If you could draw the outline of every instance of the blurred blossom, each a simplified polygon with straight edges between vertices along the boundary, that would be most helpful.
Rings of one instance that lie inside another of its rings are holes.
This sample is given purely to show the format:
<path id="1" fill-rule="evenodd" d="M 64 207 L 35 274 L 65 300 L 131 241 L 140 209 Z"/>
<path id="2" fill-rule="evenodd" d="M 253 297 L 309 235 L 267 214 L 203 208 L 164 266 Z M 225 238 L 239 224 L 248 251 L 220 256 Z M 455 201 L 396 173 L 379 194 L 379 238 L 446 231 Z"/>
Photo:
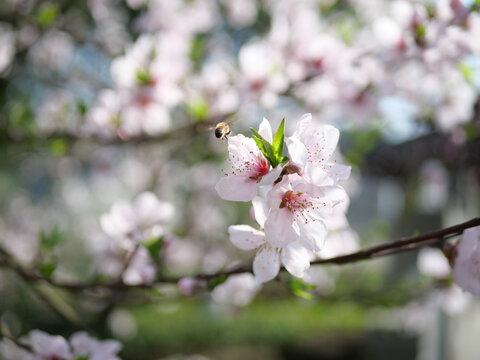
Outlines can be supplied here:
<path id="1" fill-rule="evenodd" d="M 107 321 L 109 328 L 113 335 L 117 337 L 122 339 L 127 340 L 134 338 L 137 333 L 137 324 L 135 318 L 128 311 L 120 309 L 115 309 L 108 317 Z"/>
<path id="2" fill-rule="evenodd" d="M 251 25 L 256 19 L 258 10 L 256 0 L 222 0 L 222 3 L 225 7 L 228 20 L 235 26 L 243 27 Z"/>
<path id="3" fill-rule="evenodd" d="M 425 247 L 419 250 L 417 261 L 417 265 L 419 272 L 427 276 L 430 276 L 437 279 L 445 279 L 450 275 L 451 271 L 450 266 L 447 259 L 441 250 L 439 249 Z"/>
<path id="4" fill-rule="evenodd" d="M 35 360 L 30 353 L 23 349 L 19 347 L 12 341 L 8 339 L 4 338 L 0 342 L 0 353 L 5 360 Z"/>
<path id="5" fill-rule="evenodd" d="M 155 277 L 156 273 L 156 267 L 149 253 L 144 247 L 140 246 L 134 255 L 131 261 L 123 275 L 123 282 L 128 285 L 147 284 L 152 283 Z"/>
<path id="6" fill-rule="evenodd" d="M 0 243 L 1 247 L 14 256 L 18 261 L 24 265 L 31 265 L 36 259 L 39 248 L 37 233 L 33 231 L 28 233 L 27 229 L 21 229 L 23 230 L 9 228 L 1 219 L 0 221 L 0 232 L 3 234 L 0 238 Z"/>
<path id="7" fill-rule="evenodd" d="M 203 256 L 203 250 L 200 244 L 187 240 L 174 239 L 165 250 L 165 261 L 168 267 L 169 271 L 176 273 L 184 274 L 198 270 Z"/>
<path id="8" fill-rule="evenodd" d="M 15 37 L 14 33 L 9 25 L 4 23 L 0 22 L 0 78 L 2 73 L 7 69 L 14 57 L 16 51 L 15 46 Z"/>
<path id="9" fill-rule="evenodd" d="M 425 211 L 430 212 L 438 211 L 440 209 L 444 206 L 448 198 L 449 190 L 448 174 L 443 165 L 440 162 L 433 160 L 428 161 L 422 166 L 420 176 L 420 183 L 417 195 L 417 203 L 420 208 Z"/>
<path id="10" fill-rule="evenodd" d="M 127 239 L 136 242 L 140 242 L 146 240 L 151 236 L 156 237 L 163 235 L 164 231 L 160 224 L 164 224 L 172 219 L 174 214 L 174 209 L 173 205 L 167 202 L 161 201 L 151 192 L 144 192 L 137 197 L 133 203 L 122 201 L 117 201 L 112 207 L 109 213 L 103 214 L 101 218 L 101 225 L 106 234 L 119 241 L 119 243 L 128 246 L 129 242 Z"/>
<path id="11" fill-rule="evenodd" d="M 4 339 L 0 342 L 0 353 L 8 360 L 49 360 L 53 359 L 72 360 L 83 358 L 91 360 L 121 360 L 115 355 L 121 350 L 122 346 L 118 341 L 110 340 L 101 341 L 94 338 L 84 332 L 77 332 L 72 335 L 69 342 L 63 337 L 55 335 L 51 335 L 39 330 L 32 330 L 28 335 L 28 342 L 31 346 L 32 352 L 26 351 L 15 344 L 10 340 Z"/>
<path id="12" fill-rule="evenodd" d="M 311 266 L 306 272 L 304 278 L 303 276 L 303 281 L 307 284 L 316 285 L 316 291 L 322 295 L 326 295 L 331 294 L 334 290 L 335 286 L 335 282 L 333 277 L 329 274 L 328 274 L 326 270 L 320 266 Z"/>
<path id="13" fill-rule="evenodd" d="M 197 33 L 203 33 L 209 31 L 216 23 L 218 19 L 217 5 L 214 0 L 199 0 L 195 1 L 181 0 L 150 0 L 148 10 L 140 18 L 138 24 L 139 29 L 146 31 L 157 31 L 163 29 L 167 29 L 172 30 L 189 35 Z M 195 22 L 190 20 L 195 18 Z"/>
<path id="14" fill-rule="evenodd" d="M 263 41 L 257 41 L 244 45 L 239 52 L 239 65 L 245 80 L 245 89 L 246 93 L 260 99 L 260 102 L 266 107 L 273 107 L 277 102 L 277 98 L 278 94 L 286 90 L 288 86 L 288 80 L 285 75 L 281 73 L 282 67 L 282 58 L 279 52 L 267 42 Z"/>
<path id="15" fill-rule="evenodd" d="M 28 55 L 28 59 L 33 66 L 39 70 L 44 68 L 59 71 L 66 70 L 72 57 L 74 49 L 73 41 L 70 35 L 64 32 L 57 30 L 49 30 L 37 40 L 29 50 Z"/>
<path id="16" fill-rule="evenodd" d="M 198 292 L 206 289 L 206 283 L 205 281 L 190 277 L 185 277 L 181 279 L 180 279 L 178 283 L 179 292 L 186 296 L 190 296 L 195 294 Z"/>
<path id="17" fill-rule="evenodd" d="M 217 286 L 211 293 L 213 301 L 222 305 L 231 305 L 241 307 L 246 306 L 260 290 L 261 286 L 257 282 L 252 274 L 246 273 L 244 274 L 232 275 L 223 283 Z"/>
<path id="18" fill-rule="evenodd" d="M 360 249 L 358 235 L 358 234 L 348 227 L 338 230 L 329 232 L 326 239 L 324 248 L 317 254 L 323 258 L 327 258 L 339 256 L 344 255 L 358 251 Z"/>
<path id="19" fill-rule="evenodd" d="M 473 106 L 475 103 L 477 97 L 471 86 L 464 82 L 451 85 L 450 89 L 455 89 L 444 98 L 443 105 L 437 113 L 437 122 L 442 130 L 449 131 L 461 124 L 465 124 L 471 120 L 473 116 Z"/>
<path id="20" fill-rule="evenodd" d="M 113 340 L 100 341 L 92 337 L 85 332 L 77 332 L 70 337 L 70 341 L 72 348 L 74 357 L 85 357 L 91 360 L 119 360 L 121 359 L 115 355 L 123 348 L 120 342 Z"/>
<path id="21" fill-rule="evenodd" d="M 71 94 L 63 90 L 57 90 L 47 95 L 36 111 L 36 120 L 38 128 L 42 132 L 66 131 L 66 132 L 74 130 L 78 122 L 74 99 L 73 99 Z"/>
<path id="22" fill-rule="evenodd" d="M 205 273 L 213 273 L 222 269 L 227 263 L 228 257 L 222 249 L 218 248 L 219 249 L 212 249 L 205 254 L 203 261 L 202 268 Z"/>
<path id="23" fill-rule="evenodd" d="M 119 124 L 120 118 L 119 120 L 122 103 L 120 95 L 112 89 L 104 89 L 99 93 L 97 102 L 94 106 L 90 108 L 87 114 L 86 123 L 83 130 L 87 133 L 93 133 L 105 137 L 110 137 L 115 134 L 115 132 Z"/>
<path id="24" fill-rule="evenodd" d="M 469 292 L 476 296 L 480 296 L 480 227 L 476 227 L 464 230 L 462 237 L 460 241 L 455 248 L 456 252 L 452 274 L 455 282 L 458 285 L 464 290 Z"/>
<path id="25" fill-rule="evenodd" d="M 32 347 L 34 352 L 38 357 L 34 356 L 33 359 L 68 359 L 72 358 L 71 351 L 67 340 L 60 336 L 50 335 L 41 331 L 37 330 L 32 330 L 29 334 L 30 339 Z"/>

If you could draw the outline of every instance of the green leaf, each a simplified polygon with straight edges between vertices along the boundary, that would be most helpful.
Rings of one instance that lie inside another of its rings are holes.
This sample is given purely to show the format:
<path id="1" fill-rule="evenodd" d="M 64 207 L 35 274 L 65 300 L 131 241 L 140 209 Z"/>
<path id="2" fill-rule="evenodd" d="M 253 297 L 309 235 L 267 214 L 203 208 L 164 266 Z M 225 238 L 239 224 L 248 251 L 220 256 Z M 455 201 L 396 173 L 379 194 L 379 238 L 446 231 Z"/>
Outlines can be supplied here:
<path id="1" fill-rule="evenodd" d="M 226 275 L 220 275 L 222 276 L 218 276 L 208 281 L 208 288 L 211 292 L 216 286 L 220 285 L 225 282 L 228 278 L 228 276 Z"/>
<path id="2" fill-rule="evenodd" d="M 152 78 L 149 71 L 148 70 L 144 70 L 138 69 L 136 73 L 136 79 L 139 85 L 142 86 L 146 86 L 150 84 L 152 80 Z"/>
<path id="3" fill-rule="evenodd" d="M 153 260 L 157 260 L 161 249 L 163 245 L 163 236 L 156 238 L 151 238 L 144 242 L 142 242 L 142 246 L 146 248 L 148 251 L 150 255 Z"/>
<path id="4" fill-rule="evenodd" d="M 315 289 L 314 285 L 304 283 L 301 279 L 295 278 L 288 281 L 288 285 L 293 294 L 306 300 L 311 300 L 315 297 L 308 291 L 311 291 Z"/>
<path id="5" fill-rule="evenodd" d="M 36 15 L 36 19 L 39 25 L 44 26 L 46 26 L 45 27 L 50 25 L 54 22 L 58 15 L 59 9 L 57 5 L 48 3 L 46 4 L 45 4 L 41 7 Z"/>
<path id="6" fill-rule="evenodd" d="M 273 167 L 275 168 L 278 164 L 274 155 L 274 153 L 272 145 L 258 133 L 255 129 L 251 128 L 250 128 L 254 135 L 253 138 L 259 148 L 263 154 Z"/>
<path id="7" fill-rule="evenodd" d="M 89 357 L 83 356 L 78 356 L 73 359 L 75 360 L 89 360 Z"/>
<path id="8" fill-rule="evenodd" d="M 60 157 L 64 156 L 67 153 L 68 149 L 68 145 L 65 139 L 54 139 L 50 141 L 49 145 L 51 153 L 55 156 Z"/>
<path id="9" fill-rule="evenodd" d="M 51 262 L 37 264 L 36 267 L 39 272 L 44 276 L 47 278 L 51 278 L 52 275 L 55 270 L 57 265 L 55 262 L 51 261 Z"/>
<path id="10" fill-rule="evenodd" d="M 190 53 L 189 55 L 191 60 L 196 64 L 201 62 L 205 55 L 206 45 L 206 36 L 201 34 L 196 36 L 195 37 L 191 44 Z"/>
<path id="11" fill-rule="evenodd" d="M 41 230 L 40 235 L 40 241 L 41 247 L 47 250 L 51 250 L 61 242 L 62 242 L 63 238 L 61 233 L 58 227 L 56 226 L 48 233 L 43 230 Z"/>
<path id="12" fill-rule="evenodd" d="M 187 110 L 191 118 L 192 118 L 196 121 L 200 121 L 204 120 L 208 117 L 209 111 L 209 105 L 203 98 L 199 98 L 187 104 Z"/>
<path id="13" fill-rule="evenodd" d="M 284 135 L 285 119 L 284 117 L 276 132 L 273 138 L 272 146 L 275 159 L 277 163 L 277 165 L 283 161 L 284 141 Z"/>
<path id="14" fill-rule="evenodd" d="M 88 110 L 87 104 L 82 100 L 78 100 L 76 103 L 77 110 L 78 112 L 81 116 L 85 116 Z"/>
<path id="15" fill-rule="evenodd" d="M 459 69 L 462 74 L 467 82 L 472 83 L 474 76 L 474 70 L 469 65 L 464 62 L 462 62 L 458 64 Z"/>

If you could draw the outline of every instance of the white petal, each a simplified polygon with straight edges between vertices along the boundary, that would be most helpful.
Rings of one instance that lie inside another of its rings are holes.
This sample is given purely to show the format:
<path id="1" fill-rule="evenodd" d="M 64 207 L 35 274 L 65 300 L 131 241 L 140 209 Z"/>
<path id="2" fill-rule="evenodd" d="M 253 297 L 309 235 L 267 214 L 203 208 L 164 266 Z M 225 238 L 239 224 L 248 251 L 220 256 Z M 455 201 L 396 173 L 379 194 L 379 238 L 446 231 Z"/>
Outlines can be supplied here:
<path id="1" fill-rule="evenodd" d="M 215 189 L 221 198 L 225 200 L 234 201 L 250 201 L 256 196 L 257 192 L 257 186 L 256 182 L 250 179 L 246 176 L 236 175 L 231 175 L 221 179 L 216 185 Z"/>
<path id="2" fill-rule="evenodd" d="M 310 133 L 306 133 L 303 140 L 307 149 L 309 156 L 308 160 L 316 166 L 320 166 L 326 162 L 331 156 L 335 150 L 338 142 L 339 136 L 339 130 L 332 126 L 328 125 L 323 125 L 318 129 L 314 132 Z"/>
<path id="3" fill-rule="evenodd" d="M 29 334 L 31 341 L 32 347 L 35 353 L 43 357 L 48 358 L 54 357 L 63 358 L 71 358 L 70 348 L 67 342 L 63 337 L 50 335 L 39 330 L 32 330 Z"/>
<path id="4" fill-rule="evenodd" d="M 330 163 L 326 165 L 325 164 L 324 169 L 335 182 L 340 181 L 346 180 L 350 177 L 351 171 L 351 166 L 349 166 L 341 164 L 336 164 Z"/>
<path id="5" fill-rule="evenodd" d="M 333 186 L 317 186 L 309 184 L 300 184 L 295 187 L 295 191 L 302 192 L 312 197 L 312 201 L 314 201 L 317 206 L 317 213 L 322 214 L 327 214 L 332 213 L 335 206 L 339 205 L 348 200 L 348 196 L 345 191 L 342 187 L 337 185 Z"/>
<path id="6" fill-rule="evenodd" d="M 259 247 L 265 243 L 265 235 L 263 231 L 256 230 L 250 226 L 246 225 L 232 225 L 234 226 L 229 226 L 228 231 L 232 243 L 239 248 L 243 250 L 251 250 L 255 249 Z"/>
<path id="7" fill-rule="evenodd" d="M 272 130 L 271 126 L 269 122 L 266 118 L 263 118 L 262 122 L 260 123 L 258 133 L 270 143 L 273 141 Z"/>
<path id="8" fill-rule="evenodd" d="M 301 142 L 298 138 L 292 137 L 289 140 L 287 145 L 289 157 L 292 162 L 298 165 L 303 166 L 307 163 L 307 150 L 303 142 Z"/>
<path id="9" fill-rule="evenodd" d="M 298 120 L 297 124 L 296 129 L 293 136 L 295 136 L 300 139 L 307 130 L 308 128 L 311 124 L 312 120 L 312 116 L 310 113 L 306 113 Z"/>
<path id="10" fill-rule="evenodd" d="M 325 243 L 325 240 L 328 230 L 326 223 L 322 218 L 311 216 L 314 214 L 310 214 L 310 215 L 306 220 L 302 219 L 297 220 L 296 222 L 298 226 L 300 234 L 299 242 L 309 250 L 316 252 L 320 251 L 323 247 Z"/>
<path id="11" fill-rule="evenodd" d="M 283 166 L 279 166 L 281 165 L 278 166 L 270 171 L 267 175 L 263 176 L 259 182 L 258 183 L 259 186 L 272 185 L 277 178 L 279 177 L 281 172 L 282 172 Z"/>
<path id="12" fill-rule="evenodd" d="M 297 241 L 290 244 L 282 250 L 281 255 L 281 261 L 289 273 L 295 276 L 300 278 L 304 275 L 306 270 L 310 267 L 310 257 L 311 253 Z"/>
<path id="13" fill-rule="evenodd" d="M 253 271 L 255 275 L 257 282 L 260 283 L 266 282 L 273 279 L 277 276 L 280 269 L 280 262 L 279 255 L 276 249 L 272 247 L 267 244 L 258 251 L 255 257 L 253 264 Z"/>
<path id="14" fill-rule="evenodd" d="M 305 176 L 309 178 L 311 184 L 318 186 L 325 186 L 334 185 L 334 182 L 330 175 L 325 171 L 323 167 L 319 167 L 315 166 L 310 163 L 306 163 L 308 164 L 305 167 Z"/>
<path id="15" fill-rule="evenodd" d="M 295 241 L 299 236 L 294 227 L 293 217 L 287 208 L 279 208 L 271 211 L 265 223 L 265 234 L 267 242 L 273 246 L 278 248 L 282 248 L 286 246 L 291 242 Z"/>
<path id="16" fill-rule="evenodd" d="M 253 139 L 252 138 L 248 138 L 241 134 L 234 136 L 230 137 L 228 143 L 229 158 L 233 165 L 238 169 L 242 169 L 247 161 L 253 161 L 254 163 L 258 162 L 258 158 L 259 156 L 263 157 L 263 155 Z"/>
<path id="17" fill-rule="evenodd" d="M 144 192 L 137 197 L 135 201 L 135 210 L 140 224 L 145 227 L 151 226 L 160 222 L 164 222 L 168 221 L 173 217 L 174 213 L 174 207 L 170 203 L 161 201 L 151 192 Z"/>
<path id="18" fill-rule="evenodd" d="M 267 218 L 267 214 L 268 210 L 267 205 L 265 199 L 262 198 L 258 196 L 256 196 L 252 201 L 252 203 L 255 219 L 262 229 L 263 227 L 264 229 L 264 225 Z"/>
<path id="19" fill-rule="evenodd" d="M 113 237 L 119 236 L 123 236 L 133 231 L 136 227 L 136 216 L 135 212 L 130 204 L 126 202 L 122 201 L 117 201 L 112 207 L 109 213 L 102 215 L 101 220 L 101 225 L 103 230 L 109 235 Z"/>

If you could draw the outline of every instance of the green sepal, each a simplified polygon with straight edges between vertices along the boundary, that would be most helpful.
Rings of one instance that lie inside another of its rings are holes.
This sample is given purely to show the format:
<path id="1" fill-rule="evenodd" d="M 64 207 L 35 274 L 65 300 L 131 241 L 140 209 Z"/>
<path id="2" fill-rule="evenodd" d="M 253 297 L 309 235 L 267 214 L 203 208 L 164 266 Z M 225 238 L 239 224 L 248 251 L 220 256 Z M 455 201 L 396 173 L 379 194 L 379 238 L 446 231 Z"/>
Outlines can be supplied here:
<path id="1" fill-rule="evenodd" d="M 288 281 L 288 286 L 289 288 L 295 296 L 302 298 L 306 300 L 310 300 L 314 299 L 314 295 L 309 292 L 315 289 L 314 285 L 304 283 L 301 279 L 295 278 Z"/>
<path id="2" fill-rule="evenodd" d="M 156 261 L 157 260 L 161 249 L 163 245 L 163 236 L 157 238 L 153 237 L 148 239 L 148 240 L 141 243 L 144 248 L 146 248 L 149 253 L 149 254 L 154 261 Z"/>
<path id="3" fill-rule="evenodd" d="M 61 242 L 62 242 L 63 238 L 59 229 L 58 226 L 54 226 L 50 232 L 49 233 L 45 232 L 47 231 L 41 230 L 39 235 L 40 239 L 40 244 L 43 249 L 47 250 L 51 250 Z"/>
<path id="4" fill-rule="evenodd" d="M 36 267 L 39 272 L 44 276 L 47 278 L 51 278 L 55 270 L 57 265 L 55 262 L 51 261 L 51 262 L 37 264 Z"/>
<path id="5" fill-rule="evenodd" d="M 216 287 L 219 285 L 223 284 L 228 278 L 228 276 L 226 275 L 220 275 L 222 276 L 218 276 L 208 281 L 208 289 L 211 291 Z"/>
<path id="6" fill-rule="evenodd" d="M 285 119 L 284 117 L 276 132 L 273 138 L 272 144 L 273 152 L 277 165 L 282 162 L 284 155 L 283 157 L 284 145 L 284 135 Z"/>

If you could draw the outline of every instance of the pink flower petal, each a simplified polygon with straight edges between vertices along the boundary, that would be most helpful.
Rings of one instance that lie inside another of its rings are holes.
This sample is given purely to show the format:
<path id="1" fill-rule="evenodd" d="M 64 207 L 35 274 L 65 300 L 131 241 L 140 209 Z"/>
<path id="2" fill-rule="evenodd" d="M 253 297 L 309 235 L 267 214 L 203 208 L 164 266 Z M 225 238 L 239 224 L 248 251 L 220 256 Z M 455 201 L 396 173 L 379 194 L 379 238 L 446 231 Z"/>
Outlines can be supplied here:
<path id="1" fill-rule="evenodd" d="M 265 236 L 263 232 L 255 229 L 250 226 L 246 225 L 232 225 L 234 226 L 229 226 L 228 230 L 230 237 L 231 242 L 237 247 L 243 250 L 251 250 L 255 249 L 259 247 L 265 243 Z"/>
<path id="2" fill-rule="evenodd" d="M 255 275 L 257 282 L 260 283 L 266 282 L 273 279 L 277 276 L 280 269 L 280 263 L 279 254 L 276 249 L 267 244 L 263 247 L 257 252 L 253 264 L 253 271 Z"/>
<path id="3" fill-rule="evenodd" d="M 289 273 L 295 276 L 300 278 L 304 275 L 306 271 L 310 266 L 310 257 L 311 253 L 297 241 L 290 244 L 282 250 L 281 255 L 281 261 Z"/>
<path id="4" fill-rule="evenodd" d="M 256 196 L 257 192 L 257 185 L 255 181 L 250 179 L 246 176 L 238 175 L 231 175 L 221 179 L 216 185 L 215 189 L 221 198 L 225 200 L 234 201 L 250 201 Z"/>
<path id="5" fill-rule="evenodd" d="M 277 248 L 282 248 L 286 246 L 291 242 L 297 240 L 299 236 L 294 227 L 293 215 L 285 208 L 278 208 L 276 209 L 272 209 L 265 223 L 265 232 L 266 238 L 268 243 Z"/>

